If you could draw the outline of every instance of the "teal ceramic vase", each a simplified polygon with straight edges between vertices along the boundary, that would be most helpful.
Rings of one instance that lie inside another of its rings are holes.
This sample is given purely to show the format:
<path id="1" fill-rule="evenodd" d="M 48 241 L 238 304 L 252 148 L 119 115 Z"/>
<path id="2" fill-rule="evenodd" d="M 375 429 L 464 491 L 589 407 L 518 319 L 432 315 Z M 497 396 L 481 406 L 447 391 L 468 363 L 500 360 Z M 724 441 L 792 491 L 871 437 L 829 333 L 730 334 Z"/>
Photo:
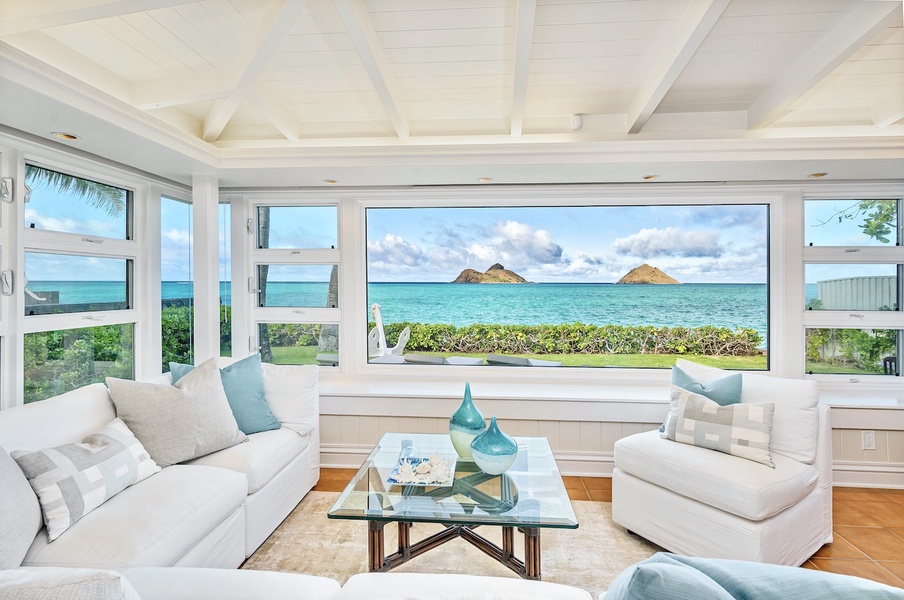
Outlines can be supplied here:
<path id="1" fill-rule="evenodd" d="M 471 441 L 486 430 L 486 423 L 483 416 L 473 403 L 470 390 L 469 383 L 466 383 L 463 401 L 459 408 L 452 415 L 449 422 L 450 436 L 454 447 L 459 456 L 467 459 L 471 459 Z"/>
<path id="2" fill-rule="evenodd" d="M 482 471 L 491 475 L 500 475 L 514 464 L 518 451 L 518 446 L 514 439 L 500 430 L 496 422 L 495 416 L 493 416 L 489 426 L 484 433 L 474 438 L 471 444 L 471 456 L 473 460 Z"/>

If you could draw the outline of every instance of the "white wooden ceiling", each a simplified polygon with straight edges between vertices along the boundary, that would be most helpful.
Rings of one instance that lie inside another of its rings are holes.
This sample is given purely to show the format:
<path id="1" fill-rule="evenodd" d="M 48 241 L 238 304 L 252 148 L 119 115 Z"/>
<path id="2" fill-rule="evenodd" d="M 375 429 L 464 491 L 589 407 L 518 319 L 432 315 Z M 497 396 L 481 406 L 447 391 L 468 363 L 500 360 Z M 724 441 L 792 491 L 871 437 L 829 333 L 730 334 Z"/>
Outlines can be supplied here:
<path id="1" fill-rule="evenodd" d="M 904 11 L 899 0 L 63 0 L 0 0 L 0 54 L 67 85 L 91 86 L 111 102 L 143 111 L 144 120 L 216 150 L 496 144 L 688 139 L 733 139 L 900 136 L 904 125 Z M 18 127 L 15 110 L 4 110 L 0 117 L 7 126 Z"/>

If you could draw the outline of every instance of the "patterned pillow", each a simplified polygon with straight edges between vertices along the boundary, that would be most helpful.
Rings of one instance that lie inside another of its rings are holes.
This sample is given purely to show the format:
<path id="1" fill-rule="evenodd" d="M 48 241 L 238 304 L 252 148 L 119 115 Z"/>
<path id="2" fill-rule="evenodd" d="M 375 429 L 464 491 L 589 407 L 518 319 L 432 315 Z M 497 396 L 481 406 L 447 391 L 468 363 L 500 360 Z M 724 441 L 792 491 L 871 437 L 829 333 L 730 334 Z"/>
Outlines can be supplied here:
<path id="1" fill-rule="evenodd" d="M 770 440 L 775 405 L 771 403 L 759 404 L 735 404 L 723 406 L 703 396 L 672 385 L 670 411 L 662 437 L 675 441 L 721 452 L 748 459 L 775 468 L 770 453 Z"/>
<path id="2" fill-rule="evenodd" d="M 159 471 L 159 467 L 121 419 L 116 418 L 98 432 L 85 437 L 81 443 L 74 443 L 36 451 L 15 451 L 11 454 L 27 477 L 40 502 L 50 542 L 54 540 L 81 518 L 127 487 Z"/>

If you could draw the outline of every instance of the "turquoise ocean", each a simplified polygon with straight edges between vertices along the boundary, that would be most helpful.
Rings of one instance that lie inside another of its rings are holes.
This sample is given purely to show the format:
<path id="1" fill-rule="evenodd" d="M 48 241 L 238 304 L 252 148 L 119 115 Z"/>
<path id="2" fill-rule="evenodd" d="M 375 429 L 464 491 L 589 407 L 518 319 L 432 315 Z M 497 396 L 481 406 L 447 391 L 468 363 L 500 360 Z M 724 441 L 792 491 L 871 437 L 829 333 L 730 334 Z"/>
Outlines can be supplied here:
<path id="1" fill-rule="evenodd" d="M 767 286 L 763 284 L 622 285 L 587 283 L 545 283 L 521 285 L 458 284 L 442 283 L 370 283 L 368 287 L 367 305 L 380 303 L 383 323 L 406 321 L 444 323 L 460 326 L 477 323 L 520 324 L 558 324 L 579 322 L 587 324 L 645 325 L 676 327 L 697 327 L 707 325 L 731 328 L 754 328 L 766 339 L 768 328 Z M 66 304 L 124 300 L 124 282 L 29 281 L 29 289 L 37 293 L 51 290 L 59 292 L 59 303 Z M 272 282 L 268 283 L 267 306 L 326 306 L 327 282 Z M 187 282 L 163 282 L 162 295 L 165 300 L 191 297 L 192 285 Z M 221 297 L 224 304 L 230 304 L 230 285 L 221 281 Z M 815 285 L 807 285 L 806 298 L 815 297 Z"/>

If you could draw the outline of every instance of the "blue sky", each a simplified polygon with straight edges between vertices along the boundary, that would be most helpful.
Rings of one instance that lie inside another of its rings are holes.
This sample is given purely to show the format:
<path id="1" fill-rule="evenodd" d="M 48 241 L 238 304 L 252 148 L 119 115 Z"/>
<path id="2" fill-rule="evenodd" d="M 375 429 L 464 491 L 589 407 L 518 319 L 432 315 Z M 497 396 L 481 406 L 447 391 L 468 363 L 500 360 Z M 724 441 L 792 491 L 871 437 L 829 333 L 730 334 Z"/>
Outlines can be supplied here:
<path id="1" fill-rule="evenodd" d="M 534 282 L 614 282 L 634 267 L 647 263 L 686 283 L 726 282 L 761 283 L 766 281 L 766 207 L 717 205 L 713 206 L 488 208 L 445 208 L 367 209 L 367 267 L 370 281 L 452 281 L 465 267 L 483 271 L 497 262 Z M 36 188 L 24 212 L 26 227 L 109 237 L 123 237 L 125 217 L 112 217 L 77 198 L 66 198 L 51 190 Z M 328 247 L 336 242 L 335 208 L 274 209 L 271 247 Z M 164 199 L 161 217 L 163 281 L 190 280 L 191 235 L 190 205 Z M 852 205 L 853 201 L 807 201 L 804 238 L 815 245 L 875 245 L 859 231 L 860 219 L 837 222 L 836 213 Z M 33 280 L 121 280 L 121 268 L 111 269 L 109 261 L 81 259 L 77 267 L 52 255 L 31 255 L 27 276 Z M 835 277 L 889 273 L 889 266 L 859 265 L 810 265 L 805 269 L 807 283 Z M 228 275 L 228 252 L 221 241 L 220 279 Z M 293 280 L 299 275 L 274 269 L 270 277 L 275 280 Z M 221 207 L 221 223 L 229 209 Z"/>
<path id="2" fill-rule="evenodd" d="M 370 281 L 451 281 L 466 267 L 483 272 L 496 262 L 534 282 L 614 282 L 633 268 L 646 263 L 685 283 L 728 282 L 761 283 L 766 282 L 767 212 L 766 206 L 634 206 L 604 207 L 367 209 L 368 276 Z"/>

